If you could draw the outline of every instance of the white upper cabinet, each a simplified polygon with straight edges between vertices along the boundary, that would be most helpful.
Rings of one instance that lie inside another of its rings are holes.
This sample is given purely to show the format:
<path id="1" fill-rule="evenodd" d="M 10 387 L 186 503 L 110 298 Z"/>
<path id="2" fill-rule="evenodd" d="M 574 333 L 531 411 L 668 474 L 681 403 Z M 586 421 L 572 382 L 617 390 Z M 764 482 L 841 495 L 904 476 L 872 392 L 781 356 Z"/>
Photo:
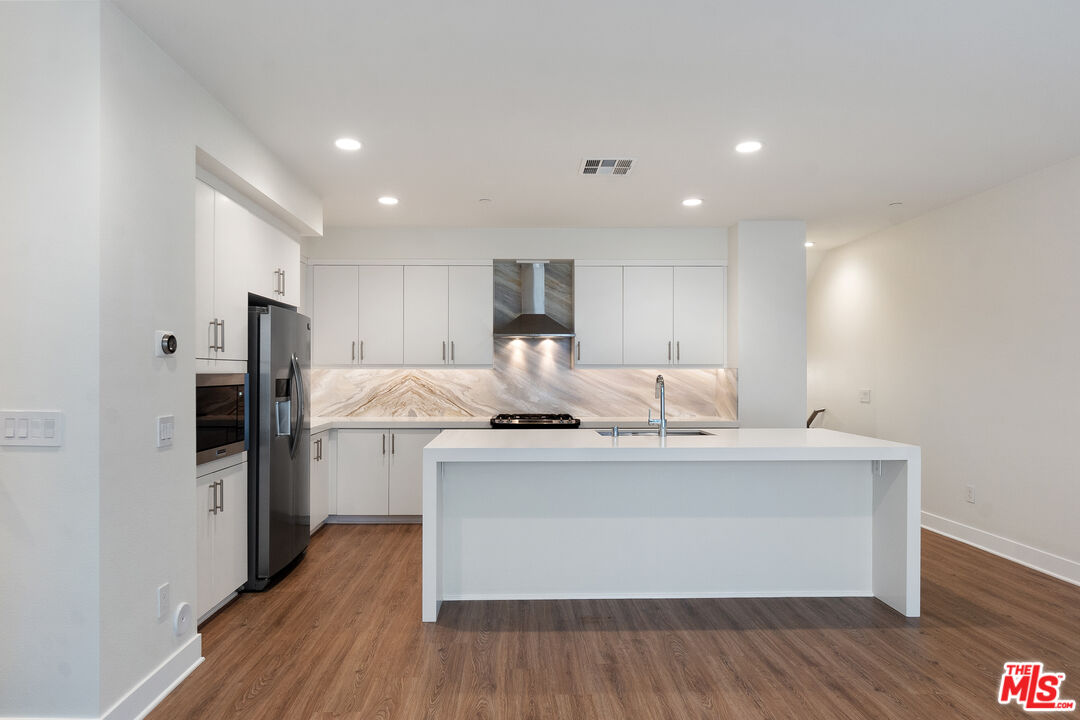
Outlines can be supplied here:
<path id="1" fill-rule="evenodd" d="M 313 283 L 312 362 L 316 365 L 342 365 L 356 363 L 359 357 L 358 336 L 359 283 L 357 266 L 314 266 L 313 271 Z"/>
<path id="2" fill-rule="evenodd" d="M 623 268 L 619 266 L 580 266 L 575 268 L 574 291 L 575 360 L 578 365 L 620 365 L 623 361 Z"/>
<path id="3" fill-rule="evenodd" d="M 313 365 L 398 365 L 402 364 L 403 334 L 403 266 L 367 266 L 335 265 L 313 267 Z"/>
<path id="4" fill-rule="evenodd" d="M 214 225 L 215 192 L 211 187 L 200 181 L 195 180 L 195 242 L 196 322 L 195 331 L 193 335 L 197 359 L 216 359 L 216 351 L 214 332 L 219 329 L 215 326 L 214 301 Z"/>
<path id="5" fill-rule="evenodd" d="M 299 299 L 300 244 L 286 233 L 204 182 L 195 179 L 196 330 L 195 341 L 196 358 L 210 360 L 246 360 L 248 292 L 296 305 Z"/>
<path id="6" fill-rule="evenodd" d="M 449 362 L 455 365 L 493 365 L 493 269 L 489 266 L 449 266 L 448 316 Z"/>
<path id="7" fill-rule="evenodd" d="M 401 365 L 403 357 L 403 266 L 359 266 L 358 270 L 358 327 L 356 361 L 364 365 Z"/>
<path id="8" fill-rule="evenodd" d="M 247 360 L 247 322 L 248 294 L 255 257 L 254 219 L 246 209 L 218 191 L 215 195 L 214 226 L 214 315 L 218 323 L 216 359 Z"/>
<path id="9" fill-rule="evenodd" d="M 671 365 L 674 361 L 673 316 L 673 267 L 624 267 L 623 318 L 623 363 L 629 365 L 656 366 Z"/>
<path id="10" fill-rule="evenodd" d="M 448 335 L 448 288 L 449 278 L 447 266 L 406 266 L 404 270 L 404 364 L 409 365 L 445 365 L 449 358 Z"/>
<path id="11" fill-rule="evenodd" d="M 674 267 L 674 323 L 675 363 L 683 365 L 723 366 L 726 359 L 726 312 L 725 308 L 726 288 L 726 268 L 720 267 Z"/>
<path id="12" fill-rule="evenodd" d="M 251 292 L 260 296 L 294 305 L 300 304 L 300 247 L 298 242 L 276 226 L 252 214 L 253 257 L 251 262 L 252 272 L 249 276 L 248 286 Z"/>

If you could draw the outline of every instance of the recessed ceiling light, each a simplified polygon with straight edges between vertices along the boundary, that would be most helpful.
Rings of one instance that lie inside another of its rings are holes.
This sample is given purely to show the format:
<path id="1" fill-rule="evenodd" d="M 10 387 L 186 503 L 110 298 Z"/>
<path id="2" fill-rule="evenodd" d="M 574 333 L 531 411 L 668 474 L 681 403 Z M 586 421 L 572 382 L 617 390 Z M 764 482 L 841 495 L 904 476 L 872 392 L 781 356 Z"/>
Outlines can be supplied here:
<path id="1" fill-rule="evenodd" d="M 383 205 L 390 206 L 396 205 L 399 201 L 398 198 L 390 196 L 383 196 L 378 198 L 378 202 Z"/>
<path id="2" fill-rule="evenodd" d="M 340 149 L 346 151 L 357 151 L 361 149 L 362 145 L 359 141 L 353 138 L 345 137 L 335 140 L 335 146 Z"/>
<path id="3" fill-rule="evenodd" d="M 696 207 L 702 205 L 703 202 L 702 198 L 692 197 L 683 200 L 682 205 L 689 207 Z"/>
<path id="4" fill-rule="evenodd" d="M 763 148 L 763 143 L 757 140 L 747 140 L 737 144 L 735 147 L 736 152 L 744 154 L 754 153 L 757 152 Z"/>
<path id="5" fill-rule="evenodd" d="M 806 241 L 803 245 L 807 248 L 814 247 L 815 243 L 811 241 Z"/>

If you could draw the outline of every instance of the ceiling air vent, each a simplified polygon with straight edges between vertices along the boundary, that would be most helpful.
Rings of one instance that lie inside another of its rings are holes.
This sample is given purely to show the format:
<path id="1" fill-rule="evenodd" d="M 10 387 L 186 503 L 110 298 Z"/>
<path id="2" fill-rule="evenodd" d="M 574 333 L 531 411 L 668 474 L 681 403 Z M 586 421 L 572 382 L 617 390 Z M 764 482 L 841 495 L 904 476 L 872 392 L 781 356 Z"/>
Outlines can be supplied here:
<path id="1" fill-rule="evenodd" d="M 631 171 L 635 159 L 583 159 L 581 167 L 581 174 L 586 175 L 628 175 Z"/>

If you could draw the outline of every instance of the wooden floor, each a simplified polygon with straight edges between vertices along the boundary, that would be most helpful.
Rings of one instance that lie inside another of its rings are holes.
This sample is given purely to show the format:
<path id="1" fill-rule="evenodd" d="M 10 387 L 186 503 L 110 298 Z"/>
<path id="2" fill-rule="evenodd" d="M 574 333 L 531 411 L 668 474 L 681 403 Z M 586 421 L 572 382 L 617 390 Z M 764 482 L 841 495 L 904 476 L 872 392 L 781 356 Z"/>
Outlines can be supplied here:
<path id="1" fill-rule="evenodd" d="M 497 718 L 501 719 L 560 718 L 620 720 L 626 718 L 1024 718 L 1023 710 L 995 702 L 1003 662 L 1039 659 L 1049 670 L 1067 672 L 1062 696 L 1080 700 L 1080 589 L 935 534 L 923 531 L 922 618 L 907 620 L 873 598 L 461 602 L 444 604 L 438 625 L 420 623 L 421 528 L 414 525 L 338 525 L 326 527 L 313 538 L 306 559 L 270 593 L 243 595 L 202 627 L 205 662 L 149 716 L 152 720 L 171 718 Z"/>

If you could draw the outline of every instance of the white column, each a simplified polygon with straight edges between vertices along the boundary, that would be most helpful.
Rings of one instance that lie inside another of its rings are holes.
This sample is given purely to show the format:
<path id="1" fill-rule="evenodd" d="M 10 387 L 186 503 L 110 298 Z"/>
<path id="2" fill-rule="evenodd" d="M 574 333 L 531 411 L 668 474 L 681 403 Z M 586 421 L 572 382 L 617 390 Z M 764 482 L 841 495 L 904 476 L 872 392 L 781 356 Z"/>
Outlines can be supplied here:
<path id="1" fill-rule="evenodd" d="M 735 341 L 728 364 L 738 369 L 739 419 L 741 427 L 804 427 L 806 417 L 806 296 L 805 223 L 801 221 L 741 221 L 730 230 L 729 253 L 735 260 L 731 295 L 736 317 Z"/>

